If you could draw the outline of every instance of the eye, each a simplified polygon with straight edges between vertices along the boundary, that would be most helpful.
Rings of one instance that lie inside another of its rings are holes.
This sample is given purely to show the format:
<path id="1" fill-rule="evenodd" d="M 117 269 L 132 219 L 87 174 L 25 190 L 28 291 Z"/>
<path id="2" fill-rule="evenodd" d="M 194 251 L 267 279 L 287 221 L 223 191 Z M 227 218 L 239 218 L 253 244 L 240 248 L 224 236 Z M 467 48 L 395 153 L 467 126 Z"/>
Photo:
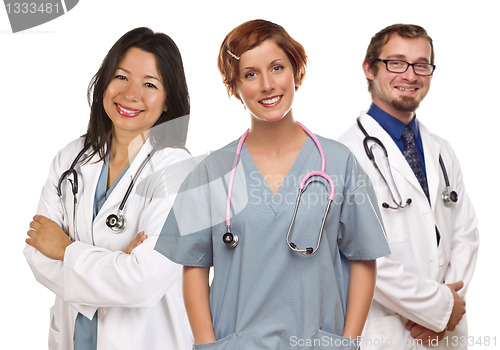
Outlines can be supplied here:
<path id="1" fill-rule="evenodd" d="M 124 80 L 128 79 L 124 76 L 122 75 L 120 75 L 119 74 L 115 76 L 115 79 Z"/>
<path id="2" fill-rule="evenodd" d="M 391 67 L 398 68 L 404 67 L 405 65 L 403 61 L 395 60 L 389 60 L 388 63 Z"/>
<path id="3" fill-rule="evenodd" d="M 254 72 L 249 72 L 245 74 L 244 77 L 245 79 L 249 79 L 255 77 L 256 75 L 256 73 Z"/>
<path id="4" fill-rule="evenodd" d="M 430 66 L 429 64 L 423 63 L 417 63 L 415 64 L 415 68 L 416 68 L 420 70 L 427 70 Z"/>
<path id="5" fill-rule="evenodd" d="M 284 69 L 284 66 L 280 65 L 277 65 L 273 67 L 272 70 L 273 71 L 280 71 Z"/>
<path id="6" fill-rule="evenodd" d="M 151 88 L 158 89 L 157 86 L 152 83 L 148 83 L 150 82 L 146 83 L 145 82 L 145 86 Z"/>

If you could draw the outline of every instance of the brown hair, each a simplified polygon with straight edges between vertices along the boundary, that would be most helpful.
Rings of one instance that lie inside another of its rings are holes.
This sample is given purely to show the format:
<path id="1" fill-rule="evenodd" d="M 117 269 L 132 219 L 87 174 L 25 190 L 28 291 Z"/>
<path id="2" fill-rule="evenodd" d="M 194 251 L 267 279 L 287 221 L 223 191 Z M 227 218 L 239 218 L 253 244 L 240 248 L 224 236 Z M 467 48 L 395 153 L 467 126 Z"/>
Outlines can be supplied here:
<path id="1" fill-rule="evenodd" d="M 405 24 L 394 24 L 383 29 L 373 36 L 367 49 L 364 61 L 368 62 L 375 75 L 378 71 L 377 60 L 383 48 L 394 34 L 398 35 L 404 38 L 423 38 L 429 41 L 431 48 L 431 59 L 430 63 L 434 65 L 434 51 L 432 38 L 428 34 L 425 29 L 417 25 Z M 368 85 L 368 89 L 371 93 L 372 84 L 371 80 L 367 79 Z"/>
<path id="2" fill-rule="evenodd" d="M 247 51 L 259 46 L 262 42 L 268 39 L 274 40 L 279 47 L 285 52 L 293 67 L 296 90 L 301 85 L 305 75 L 305 69 L 307 61 L 307 57 L 303 46 L 292 38 L 280 25 L 264 20 L 251 20 L 240 25 L 233 29 L 225 38 L 220 49 L 218 59 L 218 68 L 221 74 L 229 96 L 232 95 L 241 100 L 237 92 L 237 83 L 239 80 L 239 64 L 238 60 L 228 53 L 228 50 L 233 54 L 238 57 Z"/>

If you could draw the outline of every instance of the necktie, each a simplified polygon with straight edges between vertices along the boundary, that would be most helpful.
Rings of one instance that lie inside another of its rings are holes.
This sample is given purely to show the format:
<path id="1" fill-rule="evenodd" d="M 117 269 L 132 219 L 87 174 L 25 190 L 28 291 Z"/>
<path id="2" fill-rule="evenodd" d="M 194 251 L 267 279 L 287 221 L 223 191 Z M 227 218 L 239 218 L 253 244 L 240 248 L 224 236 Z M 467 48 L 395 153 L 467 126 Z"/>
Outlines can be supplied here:
<path id="1" fill-rule="evenodd" d="M 429 194 L 427 181 L 420 162 L 415 141 L 415 136 L 411 128 L 408 124 L 404 130 L 402 134 L 402 138 L 404 143 L 404 156 L 414 173 L 422 188 L 428 200 L 429 198 Z"/>
<path id="2" fill-rule="evenodd" d="M 402 134 L 402 138 L 404 143 L 404 156 L 414 173 L 420 184 L 428 200 L 429 200 L 429 196 L 427 180 L 422 168 L 418 154 L 413 131 L 409 125 L 407 125 L 404 130 Z M 437 244 L 439 247 L 440 238 L 440 234 L 436 225 L 436 236 Z"/>

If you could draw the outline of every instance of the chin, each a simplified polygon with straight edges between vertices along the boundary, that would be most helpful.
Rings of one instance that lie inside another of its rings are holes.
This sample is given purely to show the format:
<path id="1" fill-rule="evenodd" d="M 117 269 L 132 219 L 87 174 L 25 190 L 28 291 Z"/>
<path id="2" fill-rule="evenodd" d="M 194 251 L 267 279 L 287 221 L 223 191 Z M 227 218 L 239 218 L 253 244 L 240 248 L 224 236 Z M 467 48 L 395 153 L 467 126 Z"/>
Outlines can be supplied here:
<path id="1" fill-rule="evenodd" d="M 419 101 L 418 101 L 413 98 L 403 97 L 399 99 L 392 102 L 392 106 L 397 110 L 401 112 L 414 112 L 418 109 L 419 105 Z"/>

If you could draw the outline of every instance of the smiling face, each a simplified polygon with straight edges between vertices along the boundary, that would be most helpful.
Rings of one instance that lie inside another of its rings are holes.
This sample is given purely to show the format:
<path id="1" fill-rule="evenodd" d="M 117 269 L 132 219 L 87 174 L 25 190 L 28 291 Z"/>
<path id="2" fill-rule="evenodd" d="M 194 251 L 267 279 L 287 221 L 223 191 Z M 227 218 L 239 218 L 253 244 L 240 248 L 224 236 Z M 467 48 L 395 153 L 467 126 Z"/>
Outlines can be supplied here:
<path id="1" fill-rule="evenodd" d="M 292 65 L 284 51 L 278 46 L 274 40 L 268 39 L 258 46 L 242 54 L 239 61 L 239 72 L 238 93 L 242 101 L 252 116 L 252 117 L 269 122 L 278 121 L 291 114 L 291 110 L 295 91 L 294 73 Z"/>
<path id="2" fill-rule="evenodd" d="M 124 54 L 117 67 L 114 76 L 105 91 L 103 101 L 104 108 L 113 125 L 113 133 L 119 133 L 134 137 L 150 129 L 156 122 L 164 110 L 166 110 L 165 102 L 166 98 L 166 92 L 157 68 L 157 64 L 155 56 L 151 53 L 132 47 Z"/>
<path id="3" fill-rule="evenodd" d="M 384 62 L 377 62 L 378 68 L 376 73 L 365 60 L 363 67 L 366 77 L 372 81 L 372 99 L 375 104 L 383 110 L 406 124 L 411 121 L 417 108 L 428 92 L 431 82 L 432 76 L 424 76 L 416 75 L 411 67 L 404 73 L 394 73 L 387 71 Z M 398 35 L 393 35 L 390 39 L 384 46 L 379 56 L 382 59 L 397 59 L 404 60 L 410 63 L 431 63 L 431 47 L 429 41 L 423 38 L 404 38 Z"/>

